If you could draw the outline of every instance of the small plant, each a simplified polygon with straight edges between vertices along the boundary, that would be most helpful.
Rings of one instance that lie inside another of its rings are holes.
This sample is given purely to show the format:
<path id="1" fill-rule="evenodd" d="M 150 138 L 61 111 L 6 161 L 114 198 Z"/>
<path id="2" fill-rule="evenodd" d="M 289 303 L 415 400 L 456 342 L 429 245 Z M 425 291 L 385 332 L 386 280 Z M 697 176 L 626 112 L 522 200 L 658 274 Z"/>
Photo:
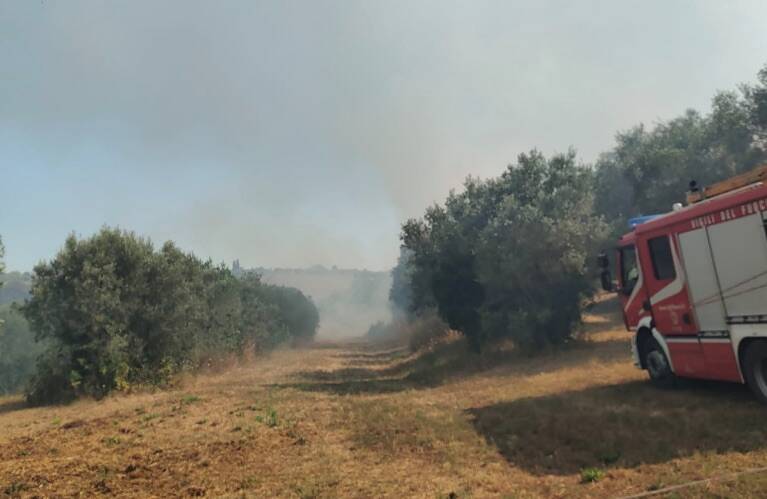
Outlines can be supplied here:
<path id="1" fill-rule="evenodd" d="M 279 419 L 277 413 L 275 409 L 270 406 L 267 411 L 265 416 L 259 415 L 255 416 L 255 420 L 260 423 L 264 424 L 271 428 L 276 427 L 279 423 Z"/>
<path id="2" fill-rule="evenodd" d="M 97 470 L 97 475 L 102 481 L 109 477 L 110 471 L 108 467 L 106 466 L 100 466 Z"/>
<path id="3" fill-rule="evenodd" d="M 152 420 L 160 417 L 160 414 L 156 413 L 150 413 L 148 414 L 144 414 L 141 418 L 143 422 L 148 422 Z"/>
<path id="4" fill-rule="evenodd" d="M 14 482 L 4 488 L 3 493 L 8 496 L 17 496 L 29 488 L 25 483 L 21 482 Z"/>
<path id="5" fill-rule="evenodd" d="M 102 441 L 105 445 L 109 447 L 119 445 L 120 441 L 119 437 L 114 436 L 112 437 L 105 437 Z"/>
<path id="6" fill-rule="evenodd" d="M 62 422 L 61 418 L 57 417 L 52 420 L 52 424 L 55 426 L 59 426 L 61 423 Z"/>
<path id="7" fill-rule="evenodd" d="M 201 401 L 201 398 L 195 395 L 185 395 L 181 400 L 181 405 L 188 405 Z"/>
<path id="8" fill-rule="evenodd" d="M 265 420 L 265 424 L 270 427 L 276 427 L 279 423 L 277 413 L 275 409 L 270 406 L 267 411 L 266 419 Z"/>
<path id="9" fill-rule="evenodd" d="M 581 483 L 593 483 L 598 481 L 604 477 L 604 471 L 597 468 L 590 467 L 581 470 Z"/>
<path id="10" fill-rule="evenodd" d="M 309 482 L 305 482 L 294 486 L 294 490 L 301 499 L 313 499 L 319 497 L 321 492 L 320 487 L 316 484 Z"/>
<path id="11" fill-rule="evenodd" d="M 253 488 L 258 485 L 260 481 L 258 477 L 254 475 L 251 475 L 241 480 L 239 485 L 240 489 L 249 489 Z"/>

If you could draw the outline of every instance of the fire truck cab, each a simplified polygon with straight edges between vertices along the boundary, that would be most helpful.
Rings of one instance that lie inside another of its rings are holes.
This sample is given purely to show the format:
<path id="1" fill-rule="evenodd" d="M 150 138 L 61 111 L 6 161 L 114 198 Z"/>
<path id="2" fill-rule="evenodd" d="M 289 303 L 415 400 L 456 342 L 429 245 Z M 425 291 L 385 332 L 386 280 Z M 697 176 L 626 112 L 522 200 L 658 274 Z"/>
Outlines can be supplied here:
<path id="1" fill-rule="evenodd" d="M 619 239 L 616 250 L 617 283 L 613 283 L 606 256 L 601 257 L 603 288 L 619 292 L 626 328 L 632 332 L 632 352 L 636 366 L 648 371 L 651 380 L 657 385 L 666 386 L 673 384 L 676 377 L 707 379 L 746 383 L 762 402 L 767 403 L 767 184 L 767 165 L 758 169 L 700 191 L 694 190 L 688 195 L 688 206 L 675 205 L 674 210 L 666 214 L 633 220 L 633 229 Z"/>

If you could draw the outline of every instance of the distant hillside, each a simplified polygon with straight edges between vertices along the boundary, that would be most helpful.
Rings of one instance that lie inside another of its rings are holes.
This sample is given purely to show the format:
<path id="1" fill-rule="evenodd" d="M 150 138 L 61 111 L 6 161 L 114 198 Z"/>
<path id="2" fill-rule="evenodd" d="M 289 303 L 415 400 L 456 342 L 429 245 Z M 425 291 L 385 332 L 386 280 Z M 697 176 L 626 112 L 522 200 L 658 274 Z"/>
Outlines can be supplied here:
<path id="1" fill-rule="evenodd" d="M 264 281 L 273 284 L 295 287 L 312 297 L 320 311 L 320 321 L 319 338 L 339 338 L 363 335 L 372 323 L 380 320 L 385 321 L 390 319 L 390 311 L 388 305 L 388 293 L 391 283 L 390 273 L 351 269 L 327 268 L 320 266 L 301 269 L 278 269 L 260 268 L 250 269 L 261 274 Z M 241 272 L 236 264 L 234 268 L 235 273 Z"/>
<path id="2" fill-rule="evenodd" d="M 29 296 L 29 292 L 31 285 L 31 273 L 9 272 L 11 273 L 0 273 L 0 298 L 0 305 L 15 302 L 23 302 Z"/>

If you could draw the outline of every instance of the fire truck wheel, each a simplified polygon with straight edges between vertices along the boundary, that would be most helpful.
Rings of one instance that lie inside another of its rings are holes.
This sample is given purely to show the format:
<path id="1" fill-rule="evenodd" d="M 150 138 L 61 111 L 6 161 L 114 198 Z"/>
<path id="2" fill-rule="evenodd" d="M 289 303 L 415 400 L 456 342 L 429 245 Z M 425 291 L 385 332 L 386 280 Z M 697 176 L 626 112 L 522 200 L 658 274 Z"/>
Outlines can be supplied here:
<path id="1" fill-rule="evenodd" d="M 761 341 L 750 344 L 745 354 L 744 367 L 744 374 L 748 385 L 757 398 L 763 403 L 767 404 L 767 342 Z"/>
<path id="2" fill-rule="evenodd" d="M 644 364 L 646 367 L 652 383 L 656 386 L 662 388 L 670 388 L 675 386 L 676 379 L 671 369 L 670 364 L 664 352 L 655 339 L 650 339 L 644 349 Z"/>

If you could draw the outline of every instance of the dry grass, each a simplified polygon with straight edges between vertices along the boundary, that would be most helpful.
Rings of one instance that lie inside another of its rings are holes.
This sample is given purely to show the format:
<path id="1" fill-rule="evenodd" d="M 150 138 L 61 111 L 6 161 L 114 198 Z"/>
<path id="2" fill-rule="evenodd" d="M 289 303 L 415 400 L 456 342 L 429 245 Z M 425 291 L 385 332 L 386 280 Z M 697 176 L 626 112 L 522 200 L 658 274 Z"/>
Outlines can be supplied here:
<path id="1" fill-rule="evenodd" d="M 176 391 L 115 396 L 103 401 L 82 401 L 63 407 L 25 408 L 18 398 L 0 399 L 0 496 L 67 496 L 71 495 L 265 497 L 611 497 L 633 494 L 758 466 L 767 462 L 767 428 L 763 424 L 765 409 L 754 402 L 743 386 L 694 382 L 680 390 L 668 392 L 652 389 L 630 362 L 627 337 L 610 302 L 602 302 L 587 315 L 583 340 L 533 359 L 507 349 L 466 356 L 462 342 L 450 342 L 418 357 L 398 348 L 375 349 L 363 343 L 323 344 L 311 349 L 280 351 L 247 365 L 185 381 Z M 677 491 L 668 497 L 755 497 L 767 491 L 767 476 L 757 474 Z M 586 484 L 584 477 L 598 478 Z"/>

